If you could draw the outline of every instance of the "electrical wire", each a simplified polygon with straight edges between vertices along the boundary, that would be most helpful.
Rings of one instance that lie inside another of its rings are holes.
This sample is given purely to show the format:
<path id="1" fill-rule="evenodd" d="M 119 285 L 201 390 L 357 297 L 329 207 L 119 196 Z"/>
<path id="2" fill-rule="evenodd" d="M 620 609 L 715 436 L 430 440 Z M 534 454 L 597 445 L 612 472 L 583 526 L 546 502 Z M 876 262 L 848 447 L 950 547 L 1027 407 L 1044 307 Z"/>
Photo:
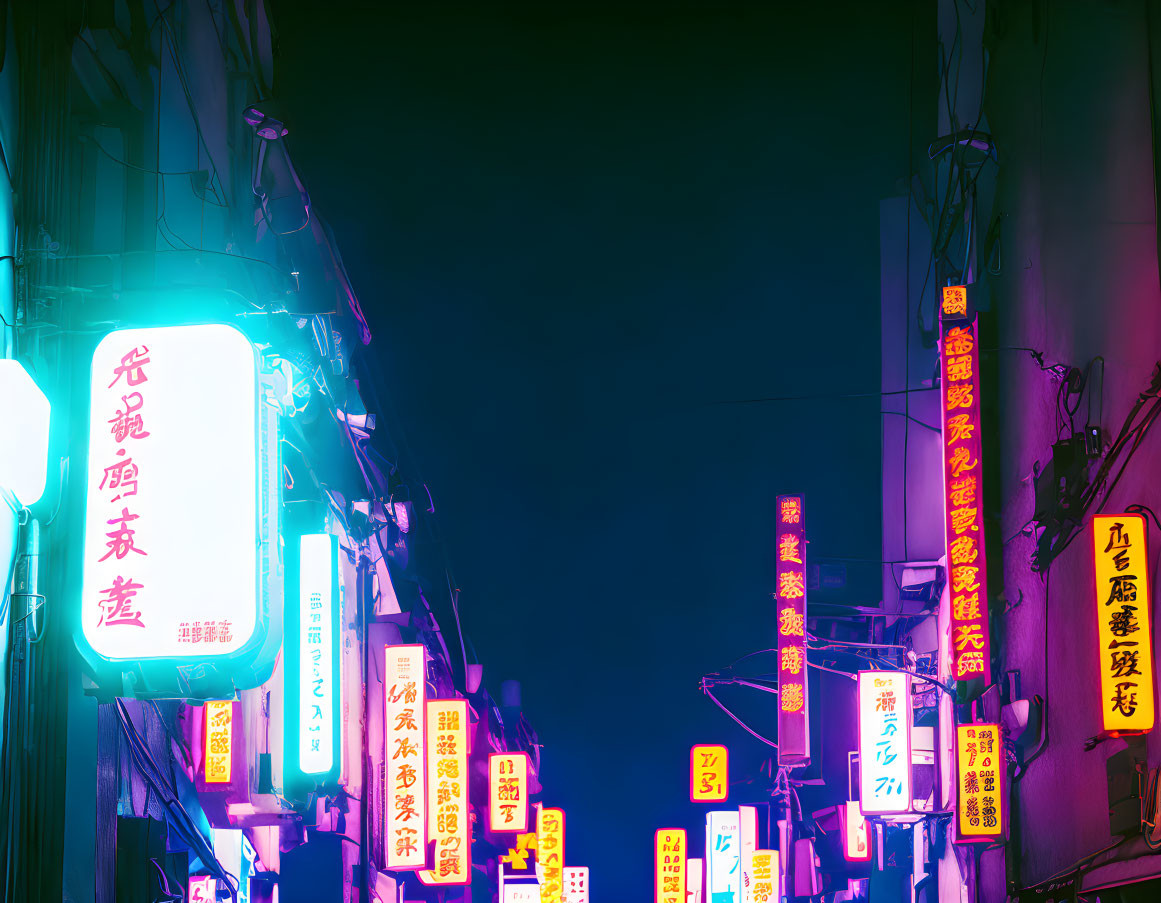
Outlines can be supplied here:
<path id="1" fill-rule="evenodd" d="M 748 733 L 763 743 L 775 749 L 778 749 L 778 744 L 761 735 L 747 725 L 739 718 L 730 711 L 703 682 L 702 685 L 702 690 L 723 712 Z"/>

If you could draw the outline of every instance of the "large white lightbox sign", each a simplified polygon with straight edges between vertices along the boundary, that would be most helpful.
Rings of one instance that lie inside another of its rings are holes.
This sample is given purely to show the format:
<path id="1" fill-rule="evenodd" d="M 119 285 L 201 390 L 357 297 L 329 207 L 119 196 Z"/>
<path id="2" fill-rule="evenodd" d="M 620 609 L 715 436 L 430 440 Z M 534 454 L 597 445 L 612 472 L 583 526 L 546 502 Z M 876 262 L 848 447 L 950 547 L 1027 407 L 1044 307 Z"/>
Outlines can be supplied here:
<path id="1" fill-rule="evenodd" d="M 15 496 L 22 506 L 31 506 L 41 499 L 46 485 L 49 449 L 50 405 L 47 398 L 21 363 L 13 359 L 0 359 L 0 417 L 3 421 L 3 427 L 0 431 L 0 484 Z"/>
<path id="2" fill-rule="evenodd" d="M 257 629 L 259 607 L 257 429 L 258 371 L 254 347 L 239 331 L 223 324 L 118 330 L 103 338 L 93 354 L 81 614 L 83 635 L 95 653 L 110 660 L 205 659 L 229 655 L 245 647 Z"/>

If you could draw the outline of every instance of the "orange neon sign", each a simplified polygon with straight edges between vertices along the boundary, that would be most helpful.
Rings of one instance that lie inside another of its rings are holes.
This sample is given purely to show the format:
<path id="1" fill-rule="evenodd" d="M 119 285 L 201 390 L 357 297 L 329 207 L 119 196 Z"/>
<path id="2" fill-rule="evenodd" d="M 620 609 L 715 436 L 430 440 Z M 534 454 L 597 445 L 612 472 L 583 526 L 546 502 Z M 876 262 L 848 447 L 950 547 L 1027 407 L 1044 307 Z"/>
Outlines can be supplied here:
<path id="1" fill-rule="evenodd" d="M 984 686 L 991 683 L 990 640 L 984 524 L 978 337 L 977 317 L 968 317 L 965 286 L 953 286 L 945 289 L 941 315 L 941 393 L 946 559 L 951 606 L 950 619 L 950 648 L 951 676 L 956 680 L 982 679 Z"/>

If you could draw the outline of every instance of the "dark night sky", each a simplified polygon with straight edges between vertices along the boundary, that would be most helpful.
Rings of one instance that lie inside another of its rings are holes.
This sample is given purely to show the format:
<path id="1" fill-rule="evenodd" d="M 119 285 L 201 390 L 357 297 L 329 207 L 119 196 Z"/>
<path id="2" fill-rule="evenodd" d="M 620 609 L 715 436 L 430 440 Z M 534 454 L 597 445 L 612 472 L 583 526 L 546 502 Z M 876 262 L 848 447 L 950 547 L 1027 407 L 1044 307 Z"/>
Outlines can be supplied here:
<path id="1" fill-rule="evenodd" d="M 568 812 L 568 864 L 592 866 L 596 901 L 649 898 L 654 829 L 671 824 L 699 832 L 702 814 L 687 802 L 687 749 L 692 742 L 728 742 L 740 771 L 757 766 L 763 751 L 698 692 L 698 677 L 772 642 L 772 510 L 777 492 L 806 492 L 812 554 L 879 558 L 879 420 L 873 399 L 722 407 L 713 401 L 799 393 L 877 391 L 879 376 L 878 202 L 906 171 L 910 24 L 905 3 L 639 5 L 545 4 L 538 11 L 497 4 L 310 4 L 274 3 L 281 53 L 279 96 L 287 107 L 291 149 L 318 211 L 330 221 L 371 324 L 409 444 L 432 491 L 460 586 L 462 615 L 496 694 L 503 678 L 523 681 L 526 712 L 543 741 L 546 800 Z M 774 698 L 741 690 L 725 697 L 772 729 Z M 836 599 L 877 601 L 878 570 L 863 568 Z M 622 771 L 604 764 L 614 755 L 628 758 Z"/>

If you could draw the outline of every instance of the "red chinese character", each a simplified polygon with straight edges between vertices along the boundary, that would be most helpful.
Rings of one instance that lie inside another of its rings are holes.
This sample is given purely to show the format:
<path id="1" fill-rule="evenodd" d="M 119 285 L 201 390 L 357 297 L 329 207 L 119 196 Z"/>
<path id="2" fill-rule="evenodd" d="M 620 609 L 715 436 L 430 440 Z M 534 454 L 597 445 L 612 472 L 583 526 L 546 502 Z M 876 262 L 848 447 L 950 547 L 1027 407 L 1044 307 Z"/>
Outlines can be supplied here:
<path id="1" fill-rule="evenodd" d="M 138 469 L 130 456 L 103 469 L 104 475 L 98 489 L 120 489 L 121 493 L 110 500 L 115 502 L 123 497 L 137 494 L 137 481 Z M 125 449 L 117 449 L 117 455 L 125 455 Z"/>
<path id="2" fill-rule="evenodd" d="M 124 508 L 120 516 L 106 522 L 115 528 L 105 534 L 108 538 L 107 546 L 109 551 L 98 560 L 103 561 L 114 555 L 119 560 L 123 559 L 130 551 L 145 555 L 144 551 L 136 547 L 133 539 L 135 531 L 127 525 L 130 521 L 138 519 L 138 515 L 129 513 L 127 508 Z"/>
<path id="3" fill-rule="evenodd" d="M 151 361 L 148 357 L 149 350 L 145 345 L 140 348 L 135 348 L 131 350 L 121 358 L 121 364 L 114 368 L 114 378 L 107 388 L 112 388 L 124 374 L 129 385 L 134 386 L 144 383 L 148 380 L 143 371 L 143 366 Z"/>
<path id="4" fill-rule="evenodd" d="M 151 434 L 143 429 L 143 422 L 141 416 L 138 412 L 144 403 L 141 393 L 134 392 L 122 396 L 122 400 L 125 407 L 124 411 L 118 410 L 113 418 L 108 421 L 112 426 L 111 432 L 118 443 L 124 442 L 126 438 L 145 438 Z"/>
<path id="5" fill-rule="evenodd" d="M 229 643 L 232 641 L 231 626 L 231 621 L 227 619 L 224 619 L 218 623 L 218 641 L 222 643 Z"/>
<path id="6" fill-rule="evenodd" d="M 106 598 L 99 601 L 102 610 L 98 626 L 133 625 L 144 628 L 140 612 L 131 606 L 131 600 L 143 586 L 129 578 L 116 576 L 111 587 L 100 591 Z"/>
<path id="7" fill-rule="evenodd" d="M 204 642 L 211 643 L 217 641 L 217 622 L 211 621 L 205 622 L 203 636 Z"/>
<path id="8" fill-rule="evenodd" d="M 191 642 L 190 635 L 190 626 L 189 622 L 181 622 L 178 626 L 178 636 L 177 641 L 180 643 L 187 643 Z"/>

